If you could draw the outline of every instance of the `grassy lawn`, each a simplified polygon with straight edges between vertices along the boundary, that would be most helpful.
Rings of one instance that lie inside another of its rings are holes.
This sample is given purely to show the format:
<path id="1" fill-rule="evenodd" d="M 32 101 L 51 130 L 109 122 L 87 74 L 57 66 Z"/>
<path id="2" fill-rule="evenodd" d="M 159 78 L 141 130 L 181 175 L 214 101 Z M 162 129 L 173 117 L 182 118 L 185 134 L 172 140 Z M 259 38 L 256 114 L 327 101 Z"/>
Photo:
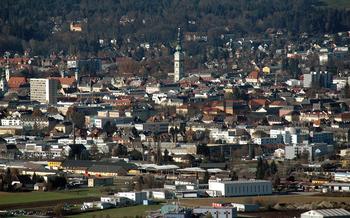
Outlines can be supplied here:
<path id="1" fill-rule="evenodd" d="M 110 209 L 106 210 L 93 212 L 87 213 L 83 213 L 79 215 L 70 216 L 70 218 L 91 218 L 95 217 L 98 218 L 103 217 L 103 218 L 107 217 L 112 218 L 118 218 L 131 217 L 133 218 L 137 216 L 143 217 L 147 215 L 147 211 L 150 211 L 160 209 L 161 205 L 151 205 L 147 206 L 139 205 L 140 206 L 136 206 L 121 208 Z"/>
<path id="2" fill-rule="evenodd" d="M 246 203 L 256 203 L 265 204 L 274 203 L 272 204 L 279 203 L 308 203 L 325 201 L 342 202 L 350 202 L 350 197 L 336 197 L 316 196 L 294 195 L 273 195 L 271 196 L 263 196 L 241 197 L 219 198 L 210 198 L 188 199 L 181 199 L 180 202 L 183 205 L 191 207 L 203 206 L 204 205 L 208 206 L 215 202 L 225 202 Z"/>
<path id="3" fill-rule="evenodd" d="M 87 197 L 92 197 L 101 195 L 101 193 L 100 189 L 80 189 L 78 190 L 61 191 L 47 192 L 22 192 L 16 193 L 0 192 L 0 205 L 8 204 L 23 203 L 33 202 L 40 201 L 59 200 L 66 199 L 71 199 Z"/>
<path id="4" fill-rule="evenodd" d="M 348 0 L 322 0 L 321 2 L 325 3 L 328 7 L 342 9 L 347 8 L 345 9 L 350 9 L 350 1 Z"/>

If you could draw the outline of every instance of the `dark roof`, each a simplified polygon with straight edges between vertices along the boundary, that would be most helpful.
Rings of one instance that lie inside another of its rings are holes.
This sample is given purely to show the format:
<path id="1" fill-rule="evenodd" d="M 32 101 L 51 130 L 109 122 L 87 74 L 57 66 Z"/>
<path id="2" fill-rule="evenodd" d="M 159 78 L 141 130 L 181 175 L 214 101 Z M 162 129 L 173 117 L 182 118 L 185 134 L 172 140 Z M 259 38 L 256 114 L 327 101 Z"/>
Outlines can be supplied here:
<path id="1" fill-rule="evenodd" d="M 98 172 L 115 173 L 126 173 L 126 171 L 122 166 L 106 164 L 107 165 L 94 165 L 87 170 L 89 171 L 94 172 Z"/>
<path id="2" fill-rule="evenodd" d="M 94 163 L 92 161 L 86 160 L 66 160 L 62 163 L 62 167 L 71 168 L 87 168 L 91 167 Z"/>
<path id="3" fill-rule="evenodd" d="M 200 164 L 200 168 L 207 169 L 217 168 L 222 169 L 226 169 L 227 165 L 226 163 L 222 162 L 220 163 L 202 163 Z"/>
<path id="4" fill-rule="evenodd" d="M 66 160 L 62 163 L 62 167 L 69 168 L 83 168 L 91 170 L 99 170 L 104 168 L 105 169 L 119 169 L 121 168 L 125 170 L 135 169 L 137 168 L 136 165 L 124 162 L 125 161 L 119 161 L 111 163 L 107 162 L 97 162 L 89 160 Z M 101 168 L 98 167 L 101 166 Z"/>

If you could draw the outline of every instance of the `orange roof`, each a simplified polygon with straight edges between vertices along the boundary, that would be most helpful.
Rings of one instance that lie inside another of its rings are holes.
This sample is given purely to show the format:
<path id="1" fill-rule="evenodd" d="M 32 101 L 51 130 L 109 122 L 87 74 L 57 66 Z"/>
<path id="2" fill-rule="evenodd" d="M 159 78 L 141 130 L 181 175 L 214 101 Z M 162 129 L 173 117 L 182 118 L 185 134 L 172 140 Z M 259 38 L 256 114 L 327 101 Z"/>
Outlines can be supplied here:
<path id="1" fill-rule="evenodd" d="M 284 106 L 288 105 L 287 102 L 278 100 L 274 101 L 269 105 L 276 106 Z"/>
<path id="2" fill-rule="evenodd" d="M 254 99 L 250 100 L 249 104 L 253 106 L 258 105 L 263 106 L 267 105 L 267 101 L 268 103 L 267 99 Z"/>
<path id="3" fill-rule="evenodd" d="M 259 77 L 259 72 L 257 71 L 252 71 L 252 72 L 248 74 L 248 78 L 253 79 L 258 79 Z"/>
<path id="4" fill-rule="evenodd" d="M 9 88 L 21 88 L 19 87 L 27 83 L 27 79 L 24 77 L 10 77 L 9 81 L 8 82 Z"/>
<path id="5" fill-rule="evenodd" d="M 75 81 L 75 77 L 50 77 L 50 79 L 53 79 L 59 81 L 61 85 L 63 85 L 72 86 Z"/>

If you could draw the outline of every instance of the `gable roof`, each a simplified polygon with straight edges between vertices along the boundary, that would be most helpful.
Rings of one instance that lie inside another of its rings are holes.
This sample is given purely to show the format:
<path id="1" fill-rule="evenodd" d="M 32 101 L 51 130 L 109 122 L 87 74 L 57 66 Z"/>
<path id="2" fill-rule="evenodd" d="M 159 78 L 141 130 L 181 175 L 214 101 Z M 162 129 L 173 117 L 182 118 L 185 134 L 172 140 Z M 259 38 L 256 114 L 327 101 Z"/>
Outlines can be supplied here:
<path id="1" fill-rule="evenodd" d="M 21 88 L 19 87 L 27 83 L 27 79 L 24 77 L 10 77 L 8 83 L 9 88 Z"/>
<path id="2" fill-rule="evenodd" d="M 247 78 L 252 79 L 259 79 L 260 75 L 261 74 L 257 71 L 253 71 L 249 73 L 247 77 Z"/>
<path id="3" fill-rule="evenodd" d="M 72 86 L 76 80 L 75 81 L 75 77 L 50 77 L 50 79 L 53 79 L 58 81 L 62 85 Z"/>
<path id="4" fill-rule="evenodd" d="M 311 210 L 301 214 L 303 218 L 303 215 L 307 216 L 308 215 L 316 216 L 331 217 L 350 217 L 350 212 L 346 210 L 341 208 L 342 209 L 329 209 L 315 210 Z"/>

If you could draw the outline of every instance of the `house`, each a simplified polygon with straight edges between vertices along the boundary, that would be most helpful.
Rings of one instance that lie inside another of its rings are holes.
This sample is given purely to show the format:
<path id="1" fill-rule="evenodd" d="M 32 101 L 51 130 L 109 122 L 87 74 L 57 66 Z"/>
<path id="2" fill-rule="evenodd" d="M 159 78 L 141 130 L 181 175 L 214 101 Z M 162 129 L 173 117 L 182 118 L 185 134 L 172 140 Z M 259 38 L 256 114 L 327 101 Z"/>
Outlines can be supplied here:
<path id="1" fill-rule="evenodd" d="M 65 122 L 57 124 L 54 128 L 56 131 L 64 133 L 64 134 L 71 133 L 73 128 L 72 123 L 68 122 Z"/>
<path id="2" fill-rule="evenodd" d="M 335 172 L 334 175 L 334 181 L 341 182 L 350 182 L 350 172 Z"/>
<path id="3" fill-rule="evenodd" d="M 122 197 L 118 197 L 114 195 L 110 195 L 108 196 L 104 196 L 100 198 L 100 203 L 101 203 L 100 207 L 101 209 L 105 209 L 118 206 L 124 206 L 132 204 L 133 202 L 129 199 Z"/>
<path id="4" fill-rule="evenodd" d="M 274 157 L 277 158 L 284 158 L 285 154 L 285 150 L 281 148 L 279 148 L 275 150 L 274 153 Z"/>
<path id="5" fill-rule="evenodd" d="M 344 183 L 330 182 L 332 183 L 327 183 L 323 185 L 323 186 L 327 188 L 327 191 L 334 192 L 350 192 L 350 183 Z"/>
<path id="6" fill-rule="evenodd" d="M 251 71 L 245 79 L 247 83 L 257 84 L 263 82 L 262 76 L 260 72 L 258 71 L 252 71 L 252 73 Z"/>
<path id="7" fill-rule="evenodd" d="M 75 77 L 51 77 L 48 79 L 53 79 L 57 81 L 58 81 L 61 86 L 61 88 L 69 88 L 73 87 L 76 83 L 76 81 Z"/>
<path id="8" fill-rule="evenodd" d="M 285 158 L 288 159 L 293 159 L 300 155 L 304 153 L 307 153 L 310 161 L 315 160 L 313 159 L 318 158 L 329 154 L 333 151 L 333 147 L 332 145 L 328 145 L 325 143 L 314 143 L 316 144 L 303 145 L 299 145 L 285 146 Z"/>
<path id="9" fill-rule="evenodd" d="M 342 209 L 327 209 L 315 210 L 311 210 L 301 214 L 301 218 L 349 218 L 350 216 L 350 212 L 346 210 L 341 208 Z"/>
<path id="10" fill-rule="evenodd" d="M 133 203 L 138 204 L 142 204 L 143 202 L 143 200 L 147 200 L 147 192 L 119 192 L 114 196 L 126 198 L 131 200 Z"/>
<path id="11" fill-rule="evenodd" d="M 24 128 L 34 128 L 41 129 L 49 127 L 52 122 L 51 120 L 46 117 L 42 116 L 38 117 L 32 116 L 22 116 L 20 119 L 22 124 Z"/>
<path id="12" fill-rule="evenodd" d="M 73 32 L 81 32 L 82 30 L 82 26 L 81 22 L 74 22 L 74 21 L 70 23 L 70 31 Z"/>
<path id="13" fill-rule="evenodd" d="M 35 183 L 34 186 L 34 190 L 37 191 L 46 191 L 47 189 L 47 187 L 45 183 Z"/>

